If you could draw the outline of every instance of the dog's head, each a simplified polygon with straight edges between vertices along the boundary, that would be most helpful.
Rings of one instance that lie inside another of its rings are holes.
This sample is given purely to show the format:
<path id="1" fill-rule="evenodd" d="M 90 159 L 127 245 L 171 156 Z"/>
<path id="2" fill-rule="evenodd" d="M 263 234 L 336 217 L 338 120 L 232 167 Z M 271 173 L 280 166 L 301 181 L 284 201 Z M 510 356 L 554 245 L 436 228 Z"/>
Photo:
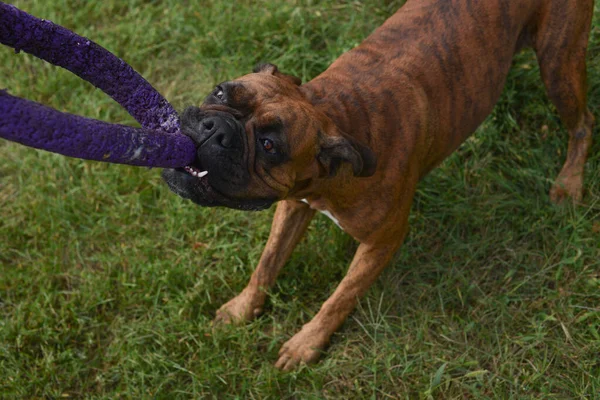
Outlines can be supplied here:
<path id="1" fill-rule="evenodd" d="M 224 206 L 237 209 L 256 210 L 267 208 L 274 202 L 283 199 L 302 188 L 309 186 L 319 179 L 327 179 L 335 176 L 341 165 L 349 164 L 354 176 L 369 176 L 374 173 L 376 161 L 370 149 L 340 131 L 326 115 L 315 108 L 302 93 L 299 78 L 281 73 L 273 64 L 262 64 L 255 68 L 254 73 L 218 85 L 208 96 L 200 107 L 187 107 L 181 119 L 182 131 L 197 143 L 197 162 L 185 168 L 164 170 L 163 177 L 174 192 L 203 206 Z"/>

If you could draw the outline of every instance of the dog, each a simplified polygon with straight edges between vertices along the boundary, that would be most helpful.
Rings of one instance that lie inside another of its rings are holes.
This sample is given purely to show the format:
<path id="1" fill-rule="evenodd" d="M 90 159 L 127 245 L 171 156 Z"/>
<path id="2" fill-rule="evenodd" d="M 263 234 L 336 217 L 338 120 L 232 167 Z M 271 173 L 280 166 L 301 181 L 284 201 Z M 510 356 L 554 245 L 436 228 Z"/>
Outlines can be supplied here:
<path id="1" fill-rule="evenodd" d="M 230 323 L 250 320 L 261 314 L 267 293 L 317 210 L 326 214 L 360 243 L 345 277 L 314 318 L 282 346 L 275 366 L 284 370 L 317 360 L 329 341 L 402 244 L 406 234 L 408 217 L 417 183 L 474 132 L 492 110 L 501 93 L 514 55 L 527 45 L 535 50 L 546 90 L 569 134 L 567 159 L 550 192 L 551 200 L 558 203 L 571 199 L 576 202 L 582 199 L 582 181 L 587 154 L 592 142 L 593 116 L 586 106 L 586 53 L 594 0 L 410 0 L 357 47 L 340 56 L 324 73 L 304 84 L 297 78 L 281 72 L 274 64 L 261 64 L 250 74 L 217 85 L 200 107 L 188 107 L 182 116 L 182 131 L 197 143 L 197 162 L 184 168 L 164 170 L 162 175 L 173 192 L 202 206 L 222 206 L 245 210 L 261 210 L 278 201 L 268 242 L 246 288 L 217 311 L 216 322 Z"/>

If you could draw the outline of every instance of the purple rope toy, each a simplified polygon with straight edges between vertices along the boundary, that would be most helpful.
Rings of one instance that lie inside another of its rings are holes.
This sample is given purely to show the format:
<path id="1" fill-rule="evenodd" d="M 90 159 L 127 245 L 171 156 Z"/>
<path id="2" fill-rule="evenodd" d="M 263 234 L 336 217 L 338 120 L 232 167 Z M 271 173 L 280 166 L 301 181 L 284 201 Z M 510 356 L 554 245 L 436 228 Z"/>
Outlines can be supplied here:
<path id="1" fill-rule="evenodd" d="M 40 104 L 10 95 L 0 87 L 0 137 L 28 146 L 78 158 L 139 166 L 170 168 L 184 167 L 192 163 L 196 155 L 196 149 L 192 140 L 180 132 L 178 113 L 147 81 L 125 62 L 97 44 L 49 21 L 39 19 L 11 5 L 0 2 L 0 43 L 14 48 L 15 52 L 24 51 L 55 65 L 65 68 L 105 92 L 121 105 L 141 124 L 142 128 L 114 124 L 61 112 Z"/>

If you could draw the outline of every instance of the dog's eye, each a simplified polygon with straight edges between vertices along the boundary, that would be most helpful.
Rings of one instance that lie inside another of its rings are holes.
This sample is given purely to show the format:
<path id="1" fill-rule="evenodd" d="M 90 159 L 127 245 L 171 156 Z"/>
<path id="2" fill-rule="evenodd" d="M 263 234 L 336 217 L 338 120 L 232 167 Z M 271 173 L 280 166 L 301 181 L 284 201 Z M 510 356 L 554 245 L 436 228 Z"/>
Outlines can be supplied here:
<path id="1" fill-rule="evenodd" d="M 224 100 L 224 93 L 223 89 L 219 86 L 217 86 L 214 91 L 213 94 L 214 96 L 220 100 Z"/>
<path id="2" fill-rule="evenodd" d="M 276 153 L 275 146 L 272 140 L 268 139 L 261 139 L 261 143 L 264 149 L 267 153 L 274 154 Z"/>

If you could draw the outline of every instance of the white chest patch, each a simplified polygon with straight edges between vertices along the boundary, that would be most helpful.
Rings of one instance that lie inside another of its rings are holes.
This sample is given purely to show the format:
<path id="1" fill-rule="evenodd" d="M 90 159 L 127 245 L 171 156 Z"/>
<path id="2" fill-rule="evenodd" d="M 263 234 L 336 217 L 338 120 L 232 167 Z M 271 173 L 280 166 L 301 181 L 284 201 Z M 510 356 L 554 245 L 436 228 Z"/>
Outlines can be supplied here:
<path id="1" fill-rule="evenodd" d="M 339 228 L 343 230 L 338 220 L 327 210 L 317 210 L 326 216 L 334 222 Z M 300 200 L 310 206 L 309 202 L 305 199 Z"/>

